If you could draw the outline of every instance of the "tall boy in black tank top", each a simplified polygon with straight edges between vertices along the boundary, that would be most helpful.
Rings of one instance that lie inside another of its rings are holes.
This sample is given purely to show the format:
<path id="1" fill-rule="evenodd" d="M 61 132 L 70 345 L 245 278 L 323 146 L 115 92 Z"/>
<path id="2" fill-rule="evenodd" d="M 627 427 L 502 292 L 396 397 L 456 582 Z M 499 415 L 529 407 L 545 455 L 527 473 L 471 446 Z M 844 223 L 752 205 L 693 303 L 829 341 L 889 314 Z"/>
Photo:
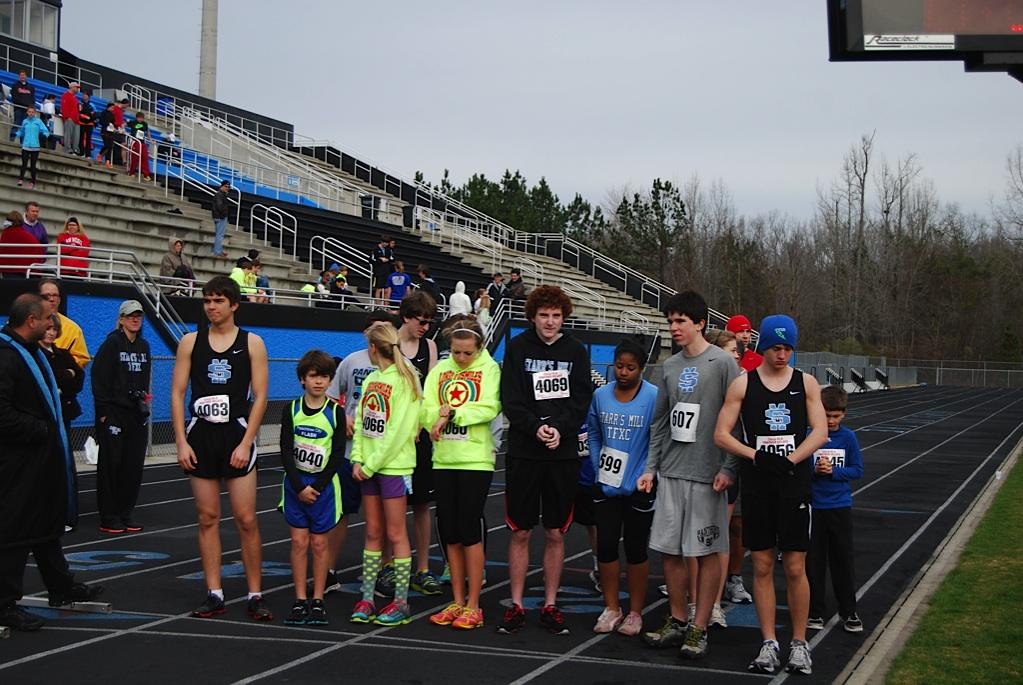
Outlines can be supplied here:
<path id="1" fill-rule="evenodd" d="M 761 322 L 758 350 L 765 357 L 759 369 L 738 377 L 730 386 L 716 426 L 715 441 L 720 448 L 742 458 L 741 477 L 744 546 L 751 550 L 754 568 L 754 599 L 763 638 L 759 655 L 748 665 L 751 671 L 773 673 L 781 666 L 775 628 L 776 600 L 773 575 L 776 546 L 782 553 L 793 638 L 786 670 L 810 675 L 812 663 L 806 641 L 806 625 L 809 608 L 809 588 L 805 572 L 805 556 L 809 546 L 811 455 L 827 442 L 827 423 L 818 383 L 813 377 L 790 368 L 789 362 L 799 336 L 795 322 L 786 315 L 771 315 Z M 742 442 L 731 434 L 741 417 L 744 436 Z"/>
<path id="2" fill-rule="evenodd" d="M 440 584 L 429 568 L 429 550 L 431 538 L 430 504 L 436 499 L 432 474 L 432 444 L 426 431 L 422 430 L 416 445 L 416 466 L 412 476 L 412 492 L 407 498 L 413 509 L 413 527 L 417 567 L 411 581 L 412 588 L 425 595 L 435 595 L 441 592 Z M 403 299 L 398 310 L 403 323 L 398 331 L 401 352 L 420 375 L 420 380 L 423 384 L 430 370 L 438 363 L 437 344 L 426 336 L 436 314 L 436 304 L 432 297 L 422 292 L 416 292 Z"/>
<path id="3" fill-rule="evenodd" d="M 273 619 L 261 596 L 261 542 L 256 515 L 256 437 L 266 409 L 268 390 L 268 362 L 266 348 L 260 337 L 236 327 L 233 317 L 241 298 L 239 288 L 233 280 L 222 276 L 211 279 L 203 288 L 203 304 L 210 326 L 185 335 L 178 345 L 172 383 L 172 416 L 179 463 L 188 476 L 197 508 L 199 546 L 208 592 L 204 603 L 191 613 L 196 617 L 206 618 L 225 612 L 225 605 L 221 580 L 220 487 L 222 479 L 228 490 L 233 516 L 241 538 L 242 558 L 248 586 L 247 610 L 251 618 L 261 621 Z M 185 420 L 185 397 L 191 383 L 188 424 Z"/>

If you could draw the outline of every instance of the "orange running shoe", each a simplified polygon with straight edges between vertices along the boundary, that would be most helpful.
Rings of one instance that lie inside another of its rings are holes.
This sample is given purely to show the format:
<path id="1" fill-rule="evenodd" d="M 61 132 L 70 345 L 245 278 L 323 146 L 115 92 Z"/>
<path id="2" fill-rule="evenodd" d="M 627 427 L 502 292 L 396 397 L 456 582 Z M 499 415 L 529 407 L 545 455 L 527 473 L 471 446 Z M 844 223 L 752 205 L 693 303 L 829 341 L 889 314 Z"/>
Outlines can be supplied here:
<path id="1" fill-rule="evenodd" d="M 458 619 L 462 614 L 464 608 L 456 603 L 451 603 L 443 610 L 430 616 L 429 621 L 435 625 L 446 626 L 450 625 Z"/>
<path id="2" fill-rule="evenodd" d="M 452 622 L 452 627 L 456 629 L 465 630 L 470 630 L 484 627 L 484 618 L 482 608 L 471 609 L 466 606 L 459 617 Z"/>

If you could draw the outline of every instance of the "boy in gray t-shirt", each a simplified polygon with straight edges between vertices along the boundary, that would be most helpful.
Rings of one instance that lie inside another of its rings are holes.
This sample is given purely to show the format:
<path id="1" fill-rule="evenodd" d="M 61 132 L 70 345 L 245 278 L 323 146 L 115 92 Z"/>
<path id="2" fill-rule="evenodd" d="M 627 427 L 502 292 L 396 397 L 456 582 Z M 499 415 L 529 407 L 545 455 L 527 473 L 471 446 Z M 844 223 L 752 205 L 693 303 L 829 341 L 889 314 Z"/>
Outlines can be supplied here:
<path id="1" fill-rule="evenodd" d="M 651 429 L 650 448 L 645 471 L 636 484 L 639 490 L 650 491 L 657 475 L 657 499 L 650 537 L 650 548 L 661 552 L 671 611 L 660 629 L 643 634 L 644 642 L 655 647 L 681 646 L 681 656 L 696 659 L 707 651 L 707 627 L 718 590 L 721 570 L 718 553 L 728 551 L 727 483 L 734 480 L 736 457 L 726 456 L 714 443 L 714 430 L 729 384 L 740 372 L 731 355 L 705 341 L 703 334 L 709 311 L 703 298 L 693 291 L 673 295 L 663 307 L 673 341 L 683 349 L 666 361 L 656 382 L 658 393 Z M 688 577 L 685 557 L 696 557 L 698 565 L 698 586 L 694 620 L 689 624 L 686 596 Z"/>

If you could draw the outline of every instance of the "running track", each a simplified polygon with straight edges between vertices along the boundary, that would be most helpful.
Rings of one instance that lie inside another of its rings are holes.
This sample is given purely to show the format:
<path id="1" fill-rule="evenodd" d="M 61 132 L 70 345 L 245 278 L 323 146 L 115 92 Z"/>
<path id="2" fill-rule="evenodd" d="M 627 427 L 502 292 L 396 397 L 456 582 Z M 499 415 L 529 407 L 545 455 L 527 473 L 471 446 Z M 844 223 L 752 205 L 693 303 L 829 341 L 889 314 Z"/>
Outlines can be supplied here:
<path id="1" fill-rule="evenodd" d="M 356 515 L 342 559 L 344 590 L 326 597 L 331 625 L 322 629 L 285 627 L 281 621 L 292 600 L 287 527 L 275 507 L 281 475 L 274 456 L 262 459 L 258 507 L 264 546 L 264 590 L 278 618 L 271 624 L 253 624 L 246 619 L 237 537 L 229 517 L 222 523 L 228 613 L 213 620 L 190 619 L 187 612 L 201 601 L 204 589 L 195 540 L 194 512 L 187 483 L 175 465 L 147 467 L 137 518 L 147 526 L 143 533 L 112 539 L 98 536 L 93 474 L 81 477 L 83 523 L 63 541 L 80 579 L 105 585 L 115 613 L 109 615 L 37 610 L 49 623 L 42 631 L 0 641 L 0 683 L 150 683 L 405 682 L 428 683 L 675 683 L 688 676 L 715 683 L 769 682 L 771 678 L 744 671 L 760 644 L 753 606 L 726 607 L 730 628 L 712 630 L 708 657 L 696 664 L 679 659 L 676 650 L 656 651 L 616 634 L 596 636 L 590 630 L 602 603 L 588 585 L 590 558 L 584 533 L 576 527 L 566 538 L 566 569 L 561 600 L 572 635 L 551 637 L 536 624 L 537 614 L 527 606 L 528 626 L 514 637 L 494 632 L 507 599 L 506 532 L 503 527 L 503 469 L 496 473 L 487 515 L 490 526 L 488 580 L 482 599 L 489 626 L 466 635 L 431 625 L 425 617 L 447 604 L 448 597 L 412 597 L 416 621 L 404 627 L 353 626 L 346 621 L 356 592 L 362 524 Z M 864 452 L 866 475 L 855 487 L 854 509 L 860 612 L 867 629 L 862 635 L 847 635 L 833 621 L 813 638 L 814 674 L 806 682 L 832 682 L 1023 434 L 1023 390 L 925 387 L 852 397 L 847 425 L 856 430 Z M 654 554 L 646 620 L 649 629 L 661 624 L 666 602 L 656 591 L 660 570 Z M 533 566 L 527 584 L 527 604 L 540 602 L 541 570 Z M 42 589 L 38 574 L 31 568 L 26 579 L 29 594 Z M 533 562 L 539 562 L 542 536 L 534 535 Z M 790 636 L 783 627 L 779 635 L 784 650 Z M 779 624 L 788 623 L 784 607 L 779 607 Z M 743 575 L 751 585 L 748 561 Z"/>

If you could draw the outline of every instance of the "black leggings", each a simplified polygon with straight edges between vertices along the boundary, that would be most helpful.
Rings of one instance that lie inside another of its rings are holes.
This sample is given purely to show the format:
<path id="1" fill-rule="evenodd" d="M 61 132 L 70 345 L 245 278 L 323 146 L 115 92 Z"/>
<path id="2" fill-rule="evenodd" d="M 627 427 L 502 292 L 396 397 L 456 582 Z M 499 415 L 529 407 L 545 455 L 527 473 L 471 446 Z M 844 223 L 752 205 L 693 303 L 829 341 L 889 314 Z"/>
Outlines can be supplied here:
<path id="1" fill-rule="evenodd" d="M 21 166 L 19 179 L 24 179 L 26 170 L 30 164 L 31 174 L 31 182 L 35 185 L 37 178 L 37 164 L 39 156 L 39 150 L 31 150 L 21 149 Z"/>
<path id="2" fill-rule="evenodd" d="M 469 546 L 483 542 L 486 534 L 486 524 L 483 514 L 493 475 L 492 471 L 478 471 L 447 469 L 434 469 L 433 475 L 436 498 L 436 514 L 439 537 L 443 545 L 454 544 Z"/>
<path id="3" fill-rule="evenodd" d="M 111 412 L 103 423 L 97 423 L 96 430 L 99 446 L 99 456 L 97 472 L 97 500 L 101 525 L 109 525 L 113 527 L 129 522 L 136 504 L 141 484 L 148 440 L 146 422 L 134 412 L 115 413 Z"/>
<path id="4" fill-rule="evenodd" d="M 599 563 L 608 563 L 617 562 L 619 558 L 619 539 L 624 538 L 625 557 L 629 564 L 642 564 L 648 560 L 648 545 L 654 509 L 654 495 L 637 491 L 630 496 L 595 499 L 594 508 L 597 530 L 597 557 Z"/>

